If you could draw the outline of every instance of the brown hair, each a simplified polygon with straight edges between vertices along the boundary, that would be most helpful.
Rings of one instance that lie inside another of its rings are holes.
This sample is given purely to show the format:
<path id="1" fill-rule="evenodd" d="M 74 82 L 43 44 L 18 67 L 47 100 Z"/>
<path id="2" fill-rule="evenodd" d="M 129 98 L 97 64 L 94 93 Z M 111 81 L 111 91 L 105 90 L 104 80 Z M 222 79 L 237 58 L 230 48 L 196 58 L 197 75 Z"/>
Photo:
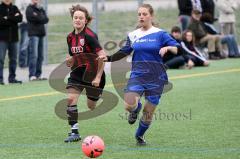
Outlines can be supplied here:
<path id="1" fill-rule="evenodd" d="M 192 14 L 201 14 L 202 12 L 198 9 L 193 9 L 192 12 Z"/>
<path id="2" fill-rule="evenodd" d="M 190 30 L 188 29 L 184 31 L 182 35 L 182 39 L 183 41 L 187 41 L 186 36 L 186 35 L 188 32 L 192 33 L 192 41 L 190 43 L 193 45 L 195 45 L 195 36 L 192 30 Z"/>
<path id="3" fill-rule="evenodd" d="M 176 26 L 173 26 L 171 30 L 171 33 L 175 32 L 176 34 L 176 32 L 181 34 L 181 30 L 180 27 Z"/>
<path id="4" fill-rule="evenodd" d="M 86 26 L 92 21 L 93 17 L 91 16 L 90 15 L 87 9 L 84 7 L 78 4 L 74 6 L 73 4 L 72 8 L 68 9 L 70 10 L 71 17 L 73 18 L 73 16 L 76 11 L 80 11 L 85 13 L 85 16 L 87 21 Z"/>
<path id="5" fill-rule="evenodd" d="M 154 15 L 154 11 L 153 7 L 149 4 L 143 4 L 138 7 L 140 8 L 144 8 L 148 9 L 148 10 L 152 17 Z"/>
<path id="6" fill-rule="evenodd" d="M 149 12 L 151 16 L 154 16 L 154 10 L 152 6 L 153 5 L 147 4 L 143 4 L 138 7 L 140 8 L 144 8 L 148 9 Z M 153 26 L 158 27 L 159 24 L 154 22 L 153 20 L 152 24 Z M 137 26 L 137 28 L 140 28 L 140 26 Z"/>
<path id="7" fill-rule="evenodd" d="M 214 20 L 213 16 L 209 13 L 205 12 L 207 13 L 203 13 L 200 19 L 202 22 L 213 23 L 214 21 Z"/>

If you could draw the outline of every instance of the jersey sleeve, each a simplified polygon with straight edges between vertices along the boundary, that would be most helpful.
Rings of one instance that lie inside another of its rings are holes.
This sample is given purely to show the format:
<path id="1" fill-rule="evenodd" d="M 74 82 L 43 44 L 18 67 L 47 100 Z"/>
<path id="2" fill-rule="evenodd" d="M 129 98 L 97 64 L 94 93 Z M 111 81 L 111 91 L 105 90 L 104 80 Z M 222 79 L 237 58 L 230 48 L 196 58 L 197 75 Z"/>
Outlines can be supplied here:
<path id="1" fill-rule="evenodd" d="M 160 38 L 160 40 L 163 44 L 163 46 L 176 46 L 176 47 L 180 46 L 178 42 L 170 36 L 167 32 L 163 32 Z"/>
<path id="2" fill-rule="evenodd" d="M 133 50 L 131 41 L 128 35 L 126 42 L 126 43 L 119 51 L 123 53 L 128 55 L 131 54 L 131 53 Z"/>
<path id="3" fill-rule="evenodd" d="M 73 54 L 71 50 L 71 36 L 69 35 L 68 34 L 67 38 L 68 52 L 70 56 L 73 56 Z"/>
<path id="4" fill-rule="evenodd" d="M 89 36 L 91 35 L 86 35 L 86 40 L 89 45 L 89 46 L 92 52 L 93 51 L 95 53 L 100 52 L 98 51 L 102 50 L 102 48 L 97 38 L 98 37 Z"/>

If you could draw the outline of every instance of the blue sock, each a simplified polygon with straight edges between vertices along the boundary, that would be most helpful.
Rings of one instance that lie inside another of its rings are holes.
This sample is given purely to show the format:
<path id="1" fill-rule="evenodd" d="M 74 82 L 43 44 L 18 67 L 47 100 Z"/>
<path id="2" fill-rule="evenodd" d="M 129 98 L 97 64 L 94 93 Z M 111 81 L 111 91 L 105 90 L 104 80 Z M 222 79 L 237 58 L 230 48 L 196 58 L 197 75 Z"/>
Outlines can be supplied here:
<path id="1" fill-rule="evenodd" d="M 141 109 L 142 107 L 142 105 L 139 100 L 137 107 L 131 112 L 133 112 L 138 113 Z"/>
<path id="2" fill-rule="evenodd" d="M 137 130 L 135 136 L 143 136 L 147 130 L 149 128 L 150 124 L 145 123 L 141 120 L 140 120 L 138 129 Z"/>

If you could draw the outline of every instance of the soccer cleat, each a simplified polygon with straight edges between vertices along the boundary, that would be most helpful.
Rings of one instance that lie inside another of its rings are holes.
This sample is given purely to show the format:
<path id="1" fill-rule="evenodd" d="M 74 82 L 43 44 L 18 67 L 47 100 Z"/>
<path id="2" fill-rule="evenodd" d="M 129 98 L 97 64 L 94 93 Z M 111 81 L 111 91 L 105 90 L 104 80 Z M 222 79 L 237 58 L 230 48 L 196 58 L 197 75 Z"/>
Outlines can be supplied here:
<path id="1" fill-rule="evenodd" d="M 72 142 L 76 142 L 80 140 L 81 140 L 81 136 L 78 134 L 73 133 L 69 133 L 69 136 L 63 141 L 66 143 Z"/>
<path id="2" fill-rule="evenodd" d="M 130 112 L 129 116 L 128 117 L 128 123 L 132 125 L 133 124 L 135 123 L 138 117 L 138 115 L 142 107 L 142 105 L 139 101 L 137 110 Z"/>
<path id="3" fill-rule="evenodd" d="M 144 138 L 144 136 L 138 136 L 134 137 L 136 138 L 136 144 L 139 146 L 145 146 L 147 144 Z"/>

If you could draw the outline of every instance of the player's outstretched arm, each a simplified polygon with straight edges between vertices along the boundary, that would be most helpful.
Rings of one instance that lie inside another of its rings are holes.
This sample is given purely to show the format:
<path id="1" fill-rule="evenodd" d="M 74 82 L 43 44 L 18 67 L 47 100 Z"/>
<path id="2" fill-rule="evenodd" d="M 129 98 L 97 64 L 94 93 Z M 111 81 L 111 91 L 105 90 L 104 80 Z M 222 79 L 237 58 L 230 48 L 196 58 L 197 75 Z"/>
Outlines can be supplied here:
<path id="1" fill-rule="evenodd" d="M 125 53 L 119 50 L 119 51 L 110 56 L 107 56 L 107 60 L 108 62 L 112 62 L 120 60 L 125 57 L 129 55 Z"/>
<path id="2" fill-rule="evenodd" d="M 123 51 L 119 51 L 110 56 L 100 56 L 96 59 L 99 60 L 100 59 L 104 61 L 105 62 L 114 62 L 120 60 L 125 57 L 129 55 L 122 52 Z"/>

